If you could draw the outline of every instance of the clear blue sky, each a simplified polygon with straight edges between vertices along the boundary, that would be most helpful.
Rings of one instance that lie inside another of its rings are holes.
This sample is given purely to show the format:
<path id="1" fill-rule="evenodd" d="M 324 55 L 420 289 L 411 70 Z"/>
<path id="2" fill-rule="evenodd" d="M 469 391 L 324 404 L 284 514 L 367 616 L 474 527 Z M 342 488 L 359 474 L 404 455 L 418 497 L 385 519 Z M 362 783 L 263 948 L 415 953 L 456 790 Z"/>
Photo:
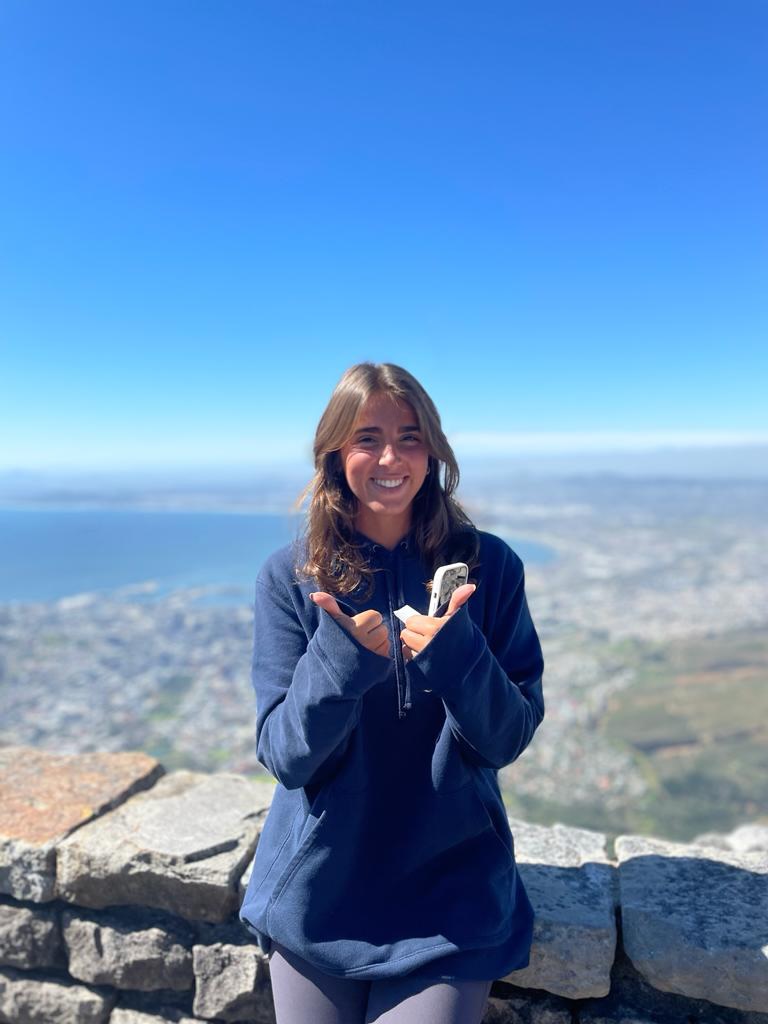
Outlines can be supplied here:
<path id="1" fill-rule="evenodd" d="M 345 367 L 361 359 L 397 362 L 412 370 L 434 395 L 450 438 L 481 434 L 503 449 L 506 434 L 556 448 L 561 437 L 632 435 L 768 437 L 768 160 L 768 7 L 762 0 L 594 2 L 389 3 L 162 0 L 99 3 L 3 0 L 0 20 L 0 467 L 138 464 L 301 457 L 331 389 Z"/>

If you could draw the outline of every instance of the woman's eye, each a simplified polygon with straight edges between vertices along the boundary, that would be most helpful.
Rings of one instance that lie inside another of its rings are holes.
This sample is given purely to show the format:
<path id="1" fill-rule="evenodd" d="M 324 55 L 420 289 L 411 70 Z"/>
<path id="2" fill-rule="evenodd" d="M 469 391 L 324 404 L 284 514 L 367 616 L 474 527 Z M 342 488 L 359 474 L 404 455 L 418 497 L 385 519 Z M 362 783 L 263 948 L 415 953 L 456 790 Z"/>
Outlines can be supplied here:
<path id="1" fill-rule="evenodd" d="M 412 443 L 415 442 L 420 442 L 420 438 L 416 435 L 412 434 L 408 434 L 403 436 L 402 440 Z"/>

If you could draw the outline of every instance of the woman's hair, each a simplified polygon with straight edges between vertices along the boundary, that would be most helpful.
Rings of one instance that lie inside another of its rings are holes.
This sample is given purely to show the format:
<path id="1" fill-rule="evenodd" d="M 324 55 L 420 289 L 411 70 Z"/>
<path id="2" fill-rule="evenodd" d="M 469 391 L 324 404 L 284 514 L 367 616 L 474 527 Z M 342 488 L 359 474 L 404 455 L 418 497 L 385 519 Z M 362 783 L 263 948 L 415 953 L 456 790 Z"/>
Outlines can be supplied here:
<path id="1" fill-rule="evenodd" d="M 306 524 L 306 562 L 298 567 L 300 574 L 316 580 L 320 589 L 339 594 L 349 594 L 365 583 L 367 597 L 373 588 L 373 573 L 359 545 L 354 543 L 354 520 L 358 507 L 358 500 L 347 484 L 340 449 L 351 438 L 359 412 L 370 397 L 381 394 L 409 403 L 416 414 L 423 441 L 428 449 L 428 471 L 423 484 L 413 501 L 411 524 L 416 546 L 433 574 L 440 564 L 459 560 L 468 562 L 471 571 L 477 560 L 479 545 L 473 523 L 453 496 L 459 481 L 459 470 L 454 453 L 443 432 L 439 414 L 432 400 L 418 381 L 404 369 L 394 364 L 363 362 L 352 366 L 341 377 L 318 423 L 313 446 L 315 475 L 296 501 L 299 508 L 311 494 Z M 443 470 L 444 482 L 439 479 Z"/>

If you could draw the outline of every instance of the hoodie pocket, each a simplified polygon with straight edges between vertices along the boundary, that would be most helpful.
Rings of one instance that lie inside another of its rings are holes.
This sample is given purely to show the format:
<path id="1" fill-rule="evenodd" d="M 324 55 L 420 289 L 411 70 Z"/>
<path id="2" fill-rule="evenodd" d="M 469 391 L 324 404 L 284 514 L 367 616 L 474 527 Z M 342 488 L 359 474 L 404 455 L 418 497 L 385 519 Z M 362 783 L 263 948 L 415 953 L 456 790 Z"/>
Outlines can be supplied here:
<path id="1" fill-rule="evenodd" d="M 465 758 L 451 729 L 448 720 L 443 726 L 433 751 L 431 765 L 432 785 L 436 794 L 440 796 L 446 796 L 463 789 L 471 783 L 471 778 L 474 769 Z"/>
<path id="2" fill-rule="evenodd" d="M 262 930 L 266 931 L 266 915 L 276 892 L 283 883 L 286 875 L 309 840 L 321 816 L 322 793 L 309 802 L 303 790 L 287 791 L 278 786 L 257 844 L 250 877 L 241 906 L 241 917 L 245 917 Z"/>
<path id="3" fill-rule="evenodd" d="M 514 841 L 507 818 L 506 809 L 501 798 L 489 784 L 487 784 L 481 769 L 476 769 L 472 774 L 472 788 L 474 800 L 481 809 L 490 831 L 503 851 L 504 858 L 513 868 L 515 864 L 514 851 Z"/>
<path id="4" fill-rule="evenodd" d="M 286 845 L 289 852 L 282 851 L 284 864 L 283 869 L 274 881 L 271 894 L 266 910 L 266 929 L 271 932 L 270 917 L 275 906 L 310 852 L 327 814 L 327 809 L 323 808 L 316 816 L 312 811 L 302 820 L 299 814 L 294 821 L 290 841 Z M 313 808 L 322 798 L 322 793 L 313 803 Z"/>

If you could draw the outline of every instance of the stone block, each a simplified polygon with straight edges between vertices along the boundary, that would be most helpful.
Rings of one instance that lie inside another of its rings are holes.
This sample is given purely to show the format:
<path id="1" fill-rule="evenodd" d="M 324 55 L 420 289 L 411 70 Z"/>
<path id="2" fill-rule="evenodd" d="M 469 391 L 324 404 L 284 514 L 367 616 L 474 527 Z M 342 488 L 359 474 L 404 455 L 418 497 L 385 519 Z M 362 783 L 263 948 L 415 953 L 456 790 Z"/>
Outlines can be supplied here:
<path id="1" fill-rule="evenodd" d="M 4 795 L 0 807 L 0 891 L 22 900 L 45 902 L 55 898 L 56 844 L 105 810 L 115 806 L 135 792 L 150 787 L 165 770 L 156 760 L 141 752 L 60 755 L 29 747 L 9 746 L 0 748 L 0 791 Z"/>
<path id="2" fill-rule="evenodd" d="M 573 1012 L 567 1002 L 554 997 L 536 993 L 534 994 L 505 996 L 490 995 L 481 1024 L 573 1024 Z M 493 991 L 505 987 L 506 983 L 496 982 Z"/>
<path id="3" fill-rule="evenodd" d="M 109 990 L 101 990 L 62 979 L 53 979 L 37 976 L 36 972 L 25 972 L 10 968 L 0 968 L 0 1023 L 5 1024 L 97 1024 L 106 1024 L 116 1000 L 116 992 Z"/>
<path id="4" fill-rule="evenodd" d="M 194 940 L 194 931 L 182 921 L 156 911 L 126 908 L 122 914 L 115 912 L 102 912 L 98 915 L 74 908 L 62 910 L 62 934 L 68 952 L 69 972 L 76 979 L 94 984 L 106 984 L 122 989 L 133 989 L 145 991 L 191 989 L 194 983 L 191 951 Z"/>
<path id="5" fill-rule="evenodd" d="M 551 1001 L 545 999 L 539 1000 L 534 1000 L 529 1001 L 529 1018 L 530 1024 L 572 1024 L 573 1014 L 570 1008 L 562 1005 L 556 1005 Z"/>
<path id="6" fill-rule="evenodd" d="M 196 945 L 193 950 L 196 984 L 193 1011 L 196 1016 L 231 1021 L 247 1021 L 256 1024 L 275 1024 L 274 1007 L 269 979 L 268 960 L 256 946 L 235 946 L 216 944 L 209 946 Z"/>
<path id="7" fill-rule="evenodd" d="M 199 1024 L 199 1018 L 194 1018 L 177 1012 L 169 1011 L 158 1014 L 152 1013 L 147 1013 L 129 1008 L 121 1007 L 115 1007 L 109 1019 L 109 1024 Z"/>
<path id="8" fill-rule="evenodd" d="M 651 985 L 637 970 L 622 948 L 620 942 L 611 977 L 611 990 L 608 996 L 599 999 L 582 1001 L 578 1007 L 579 1024 L 681 1024 L 768 1024 L 768 1015 L 745 1012 L 717 1005 L 705 1000 L 695 1000 L 688 997 L 662 991 Z"/>
<path id="9" fill-rule="evenodd" d="M 729 833 L 706 832 L 694 837 L 691 842 L 696 845 L 714 846 L 740 853 L 768 851 L 768 825 L 763 825 L 756 823 L 743 823 Z"/>
<path id="10" fill-rule="evenodd" d="M 527 1012 L 520 1013 L 520 1008 L 517 1004 L 517 1000 L 513 1001 L 491 996 L 490 995 L 480 1024 L 529 1024 Z"/>
<path id="11" fill-rule="evenodd" d="M 260 826 L 271 801 L 273 787 L 230 773 L 200 773 L 183 770 L 166 775 L 149 791 L 140 793 L 114 810 L 80 828 L 57 846 L 57 894 L 67 901 L 92 908 L 132 904 L 163 908 L 190 920 L 224 921 L 239 908 L 238 881 L 254 852 Z"/>
<path id="12" fill-rule="evenodd" d="M 66 967 L 66 962 L 57 912 L 51 907 L 20 904 L 7 898 L 0 905 L 0 965 L 27 969 L 49 967 Z"/>
<path id="13" fill-rule="evenodd" d="M 616 950 L 616 869 L 606 855 L 606 837 L 599 832 L 557 824 L 545 827 L 510 818 L 510 824 L 515 840 L 515 858 L 535 913 L 534 932 L 529 967 L 509 973 L 504 980 L 520 987 L 542 989 L 554 994 L 574 999 L 605 995 L 610 990 L 610 973 Z"/>
<path id="14" fill-rule="evenodd" d="M 746 1011 L 768 1013 L 768 852 L 738 853 L 710 846 L 678 843 L 652 837 L 625 835 L 616 839 L 624 949 L 639 972 L 657 989 Z"/>

